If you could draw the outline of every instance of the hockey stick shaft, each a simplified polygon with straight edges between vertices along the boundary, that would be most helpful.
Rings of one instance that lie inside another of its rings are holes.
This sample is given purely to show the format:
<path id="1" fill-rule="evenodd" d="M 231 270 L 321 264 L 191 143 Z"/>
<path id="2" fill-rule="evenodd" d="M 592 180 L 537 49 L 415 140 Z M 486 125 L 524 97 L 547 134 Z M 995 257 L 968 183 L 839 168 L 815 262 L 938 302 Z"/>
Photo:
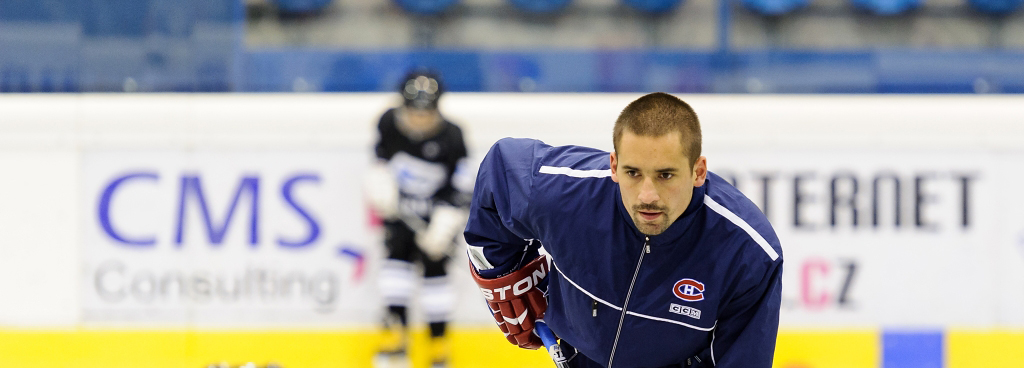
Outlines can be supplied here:
<path id="1" fill-rule="evenodd" d="M 545 346 L 557 368 L 569 368 L 568 363 L 559 346 L 556 338 L 548 326 L 541 319 L 535 322 L 535 330 Z"/>

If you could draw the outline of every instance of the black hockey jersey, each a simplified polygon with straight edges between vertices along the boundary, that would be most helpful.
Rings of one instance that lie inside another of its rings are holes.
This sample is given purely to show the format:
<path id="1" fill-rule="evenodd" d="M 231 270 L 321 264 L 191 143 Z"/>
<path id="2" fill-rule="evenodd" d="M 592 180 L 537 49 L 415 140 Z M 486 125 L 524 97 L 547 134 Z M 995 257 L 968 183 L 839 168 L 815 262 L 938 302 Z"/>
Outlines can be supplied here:
<path id="1" fill-rule="evenodd" d="M 391 109 L 383 114 L 378 125 L 379 138 L 375 146 L 376 156 L 382 160 L 386 160 L 391 171 L 396 176 L 401 198 L 399 204 L 399 212 L 404 216 L 414 215 L 423 218 L 428 218 L 434 206 L 440 202 L 459 207 L 467 206 L 469 202 L 474 180 L 473 174 L 467 171 L 466 162 L 467 152 L 461 129 L 442 117 L 441 127 L 433 136 L 420 140 L 411 139 L 398 128 L 396 117 L 397 109 Z"/>

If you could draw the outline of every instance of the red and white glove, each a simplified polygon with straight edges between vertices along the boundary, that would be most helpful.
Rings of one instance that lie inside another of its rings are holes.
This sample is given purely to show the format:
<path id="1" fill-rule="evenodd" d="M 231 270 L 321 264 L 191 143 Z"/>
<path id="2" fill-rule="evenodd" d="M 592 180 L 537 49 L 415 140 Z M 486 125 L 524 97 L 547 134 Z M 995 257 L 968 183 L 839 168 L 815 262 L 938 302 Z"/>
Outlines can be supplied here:
<path id="1" fill-rule="evenodd" d="M 538 287 L 538 283 L 545 279 L 551 269 L 544 255 L 538 257 L 520 269 L 508 275 L 493 279 L 485 279 L 480 277 L 475 269 L 471 264 L 470 268 L 475 280 L 484 296 L 498 325 L 510 343 L 526 349 L 537 349 L 544 346 L 539 337 L 533 333 L 535 319 L 543 318 L 547 305 L 547 301 L 543 293 Z"/>

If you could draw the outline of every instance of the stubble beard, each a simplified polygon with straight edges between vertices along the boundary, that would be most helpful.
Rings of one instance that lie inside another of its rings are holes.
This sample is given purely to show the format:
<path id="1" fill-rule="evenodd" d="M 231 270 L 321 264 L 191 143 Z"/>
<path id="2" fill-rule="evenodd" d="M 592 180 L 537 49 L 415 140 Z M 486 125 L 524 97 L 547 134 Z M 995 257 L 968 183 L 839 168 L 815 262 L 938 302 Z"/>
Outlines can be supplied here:
<path id="1" fill-rule="evenodd" d="M 650 236 L 655 236 L 660 234 L 667 230 L 668 226 L 667 219 L 667 214 L 663 212 L 659 215 L 658 219 L 653 222 L 648 222 L 640 215 L 639 211 L 635 211 L 632 215 L 634 223 L 639 231 L 645 235 Z"/>

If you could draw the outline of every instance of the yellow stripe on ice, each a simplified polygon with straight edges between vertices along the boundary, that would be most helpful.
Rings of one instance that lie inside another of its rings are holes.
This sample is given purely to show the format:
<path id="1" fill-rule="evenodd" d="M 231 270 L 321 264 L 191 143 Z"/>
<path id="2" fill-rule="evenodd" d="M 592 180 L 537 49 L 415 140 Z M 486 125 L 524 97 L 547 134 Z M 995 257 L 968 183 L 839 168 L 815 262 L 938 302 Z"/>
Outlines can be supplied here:
<path id="1" fill-rule="evenodd" d="M 234 364 L 279 362 L 284 368 L 369 367 L 379 335 L 375 330 L 322 331 L 170 330 L 8 330 L 0 330 L 0 367 L 39 368 L 202 368 L 212 363 L 224 361 Z M 779 335 L 775 358 L 776 368 L 881 368 L 881 336 L 877 330 L 782 330 Z M 522 350 L 509 345 L 495 327 L 455 328 L 451 332 L 452 368 L 539 368 L 552 366 L 546 352 Z M 1024 330 L 953 330 L 946 333 L 947 368 L 1024 367 Z M 411 353 L 415 368 L 426 368 L 427 359 L 425 330 L 418 330 L 415 335 Z"/>
<path id="2" fill-rule="evenodd" d="M 1011 331 L 1005 330 L 981 330 L 953 329 L 946 332 L 946 342 L 947 368 L 1017 368 L 1024 367 L 1024 331 L 1016 330 Z"/>
<path id="3" fill-rule="evenodd" d="M 880 366 L 880 338 L 877 330 L 784 330 L 779 333 L 777 342 L 774 367 L 781 368 L 876 368 Z"/>
<path id="4" fill-rule="evenodd" d="M 43 331 L 31 330 L 0 330 L 0 367 L 39 368 L 140 368 L 204 368 L 209 364 L 223 361 L 237 365 L 249 362 L 264 364 L 275 361 L 285 368 L 370 367 L 375 347 L 379 336 L 375 331 L 353 330 L 342 332 L 314 331 L 239 331 L 79 330 Z M 550 358 L 542 351 L 529 351 L 516 348 L 507 342 L 495 327 L 474 329 L 456 329 L 451 333 L 452 368 L 489 367 L 503 368 L 522 367 L 550 367 Z M 427 367 L 426 333 L 418 330 L 410 352 L 416 368 Z"/>

